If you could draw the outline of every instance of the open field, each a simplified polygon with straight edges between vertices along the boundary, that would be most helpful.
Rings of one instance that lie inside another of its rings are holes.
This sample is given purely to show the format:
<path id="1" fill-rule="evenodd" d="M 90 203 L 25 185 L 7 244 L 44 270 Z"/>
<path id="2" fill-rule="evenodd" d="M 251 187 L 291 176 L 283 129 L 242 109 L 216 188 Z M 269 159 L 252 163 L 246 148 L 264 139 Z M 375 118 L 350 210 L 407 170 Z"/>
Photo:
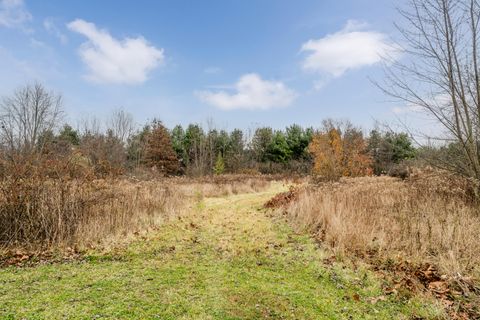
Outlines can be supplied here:
<path id="1" fill-rule="evenodd" d="M 132 242 L 105 251 L 91 250 L 78 260 L 66 263 L 43 264 L 25 268 L 11 267 L 0 269 L 0 318 L 11 319 L 253 319 L 435 319 L 443 317 L 440 305 L 432 299 L 422 295 L 410 297 L 384 294 L 382 288 L 383 280 L 368 270 L 360 267 L 355 271 L 339 264 L 331 265 L 324 262 L 327 255 L 308 234 L 294 232 L 286 222 L 273 216 L 262 207 L 264 203 L 278 193 L 287 189 L 285 185 L 274 181 L 270 187 L 261 191 L 216 197 L 199 197 L 181 214 Z"/>
<path id="2" fill-rule="evenodd" d="M 160 225 L 165 221 L 180 214 L 191 201 L 208 196 L 217 196 L 258 191 L 268 188 L 273 177 L 263 177 L 240 175 L 232 175 L 217 177 L 190 179 L 179 177 L 167 179 L 160 178 L 144 180 L 132 179 L 76 179 L 56 180 L 42 175 L 29 174 L 24 177 L 20 175 L 0 181 L 0 252 L 12 249 L 41 250 L 59 247 L 81 249 L 94 245 L 101 245 L 110 240 L 115 242 L 118 238 L 145 231 Z"/>
<path id="3" fill-rule="evenodd" d="M 0 253 L 0 319 L 295 319 L 480 320 L 480 0 L 206 1 L 120 1 L 0 0 Z"/>

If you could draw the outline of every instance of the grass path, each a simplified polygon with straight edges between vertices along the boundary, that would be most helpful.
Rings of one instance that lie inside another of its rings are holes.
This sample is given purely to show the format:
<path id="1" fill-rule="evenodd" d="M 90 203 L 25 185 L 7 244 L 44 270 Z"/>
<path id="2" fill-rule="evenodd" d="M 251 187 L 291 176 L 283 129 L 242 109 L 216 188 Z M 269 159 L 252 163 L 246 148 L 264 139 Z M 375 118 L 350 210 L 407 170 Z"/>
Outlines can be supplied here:
<path id="1" fill-rule="evenodd" d="M 372 305 L 370 299 L 381 295 L 380 283 L 366 271 L 353 272 L 340 267 L 332 268 L 322 265 L 323 254 L 308 236 L 296 234 L 283 222 L 270 217 L 261 207 L 264 202 L 284 187 L 276 183 L 268 191 L 217 198 L 207 198 L 197 204 L 190 213 L 166 224 L 156 232 L 129 245 L 126 249 L 118 250 L 108 255 L 93 254 L 81 262 L 37 266 L 33 268 L 9 268 L 0 270 L 0 319 L 384 319 L 419 319 L 414 317 L 434 318 L 435 308 L 416 299 L 380 301 Z"/>

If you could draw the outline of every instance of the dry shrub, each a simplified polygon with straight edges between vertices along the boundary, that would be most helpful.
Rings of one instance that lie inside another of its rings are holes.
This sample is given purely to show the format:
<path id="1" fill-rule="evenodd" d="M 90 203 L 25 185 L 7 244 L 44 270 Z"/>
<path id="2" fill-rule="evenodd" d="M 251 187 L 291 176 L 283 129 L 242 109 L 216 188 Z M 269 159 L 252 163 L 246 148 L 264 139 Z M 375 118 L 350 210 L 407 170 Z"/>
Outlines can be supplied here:
<path id="1" fill-rule="evenodd" d="M 314 135 L 308 148 L 314 159 L 313 173 L 320 179 L 326 181 L 332 181 L 340 179 L 343 176 L 354 177 L 371 175 L 371 166 L 372 160 L 366 151 L 366 142 L 361 131 L 348 125 L 342 130 L 337 124 L 337 128 L 332 122 L 325 130 Z"/>
<path id="2" fill-rule="evenodd" d="M 261 173 L 258 169 L 254 168 L 242 168 L 238 170 L 238 174 L 243 175 L 247 175 L 254 176 L 261 175 Z"/>
<path id="3" fill-rule="evenodd" d="M 153 225 L 167 216 L 175 213 L 175 209 L 180 207 L 181 196 L 172 191 L 172 185 L 149 182 L 136 183 L 119 179 L 97 179 L 86 169 L 70 159 L 59 160 L 44 158 L 36 158 L 21 162 L 2 162 L 2 180 L 0 184 L 0 247 L 19 247 L 42 248 L 61 245 L 76 246 L 98 241 L 115 234 L 129 232 Z"/>
<path id="4" fill-rule="evenodd" d="M 99 179 L 92 168 L 76 157 L 54 158 L 40 156 L 18 161 L 3 161 L 0 166 L 0 248 L 45 249 L 55 247 L 72 247 L 76 248 L 110 239 L 114 241 L 116 236 L 140 231 L 156 226 L 169 217 L 177 214 L 190 203 L 198 198 L 260 191 L 266 189 L 276 177 L 271 176 L 230 175 L 206 177 L 195 179 L 180 177 L 166 178 L 158 175 L 150 176 L 148 180 L 140 180 L 136 178 L 120 178 L 112 174 L 109 178 Z"/>
<path id="5" fill-rule="evenodd" d="M 480 257 L 479 253 L 480 215 L 477 209 L 465 195 L 462 182 L 451 178 L 431 177 L 426 182 L 418 177 L 405 182 L 398 179 L 386 177 L 345 178 L 336 183 L 329 183 L 307 188 L 299 195 L 298 200 L 290 204 L 286 209 L 286 215 L 300 228 L 305 228 L 314 233 L 319 240 L 328 245 L 337 253 L 415 261 L 432 263 L 438 266 L 441 272 L 445 274 L 468 275 L 479 276 Z M 447 180 L 450 184 L 444 185 Z"/>
<path id="6" fill-rule="evenodd" d="M 97 205 L 92 206 L 90 214 L 86 220 L 79 227 L 77 232 L 78 236 L 74 238 L 75 243 L 81 243 L 86 239 L 98 241 L 110 236 L 115 238 L 116 235 L 124 235 L 132 232 L 136 232 L 160 225 L 166 220 L 171 217 L 179 215 L 189 200 L 176 191 L 176 185 L 168 183 L 158 183 L 157 181 L 139 182 L 135 182 L 119 179 L 117 180 L 103 180 L 95 181 L 90 187 L 96 191 Z"/>

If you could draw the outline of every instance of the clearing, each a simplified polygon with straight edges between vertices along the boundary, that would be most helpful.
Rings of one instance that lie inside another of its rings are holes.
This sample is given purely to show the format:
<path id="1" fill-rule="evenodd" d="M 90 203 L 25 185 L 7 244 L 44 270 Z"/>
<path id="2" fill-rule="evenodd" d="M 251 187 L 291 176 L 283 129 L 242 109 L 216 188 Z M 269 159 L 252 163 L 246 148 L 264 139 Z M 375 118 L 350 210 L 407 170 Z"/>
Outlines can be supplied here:
<path id="1" fill-rule="evenodd" d="M 262 205 L 275 194 L 286 189 L 281 183 L 274 183 L 267 191 L 200 200 L 188 213 L 167 223 L 156 231 L 108 254 L 92 252 L 81 261 L 49 264 L 25 268 L 11 267 L 0 269 L 0 319 L 423 319 L 433 319 L 441 316 L 440 308 L 427 299 L 416 297 L 382 296 L 381 281 L 364 269 L 354 271 L 341 265 L 329 266 L 324 263 L 325 254 L 308 235 L 294 233 L 286 222 L 262 209 Z"/>

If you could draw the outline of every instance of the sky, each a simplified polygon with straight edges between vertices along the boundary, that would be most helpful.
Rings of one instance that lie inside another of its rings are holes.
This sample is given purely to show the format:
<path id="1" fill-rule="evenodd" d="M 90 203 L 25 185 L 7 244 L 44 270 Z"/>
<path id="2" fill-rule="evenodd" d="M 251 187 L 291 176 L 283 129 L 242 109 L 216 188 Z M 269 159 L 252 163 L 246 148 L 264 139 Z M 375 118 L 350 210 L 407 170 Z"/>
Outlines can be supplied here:
<path id="1" fill-rule="evenodd" d="M 408 108 L 386 96 L 369 79 L 381 82 L 383 75 L 381 57 L 387 54 L 399 60 L 402 55 L 395 50 L 396 33 L 393 22 L 400 18 L 395 9 L 407 0 L 247 0 L 166 1 L 86 0 L 0 0 L 0 96 L 10 95 L 17 87 L 36 81 L 63 95 L 67 121 L 73 124 L 80 119 L 93 116 L 103 118 L 119 107 L 131 113 L 139 124 L 155 118 L 160 119 L 169 127 L 179 124 L 215 122 L 216 127 L 244 129 L 264 125 L 279 129 L 295 123 L 305 126 L 319 127 L 324 118 L 348 119 L 357 125 L 370 129 L 375 121 L 390 122 L 408 113 Z"/>

